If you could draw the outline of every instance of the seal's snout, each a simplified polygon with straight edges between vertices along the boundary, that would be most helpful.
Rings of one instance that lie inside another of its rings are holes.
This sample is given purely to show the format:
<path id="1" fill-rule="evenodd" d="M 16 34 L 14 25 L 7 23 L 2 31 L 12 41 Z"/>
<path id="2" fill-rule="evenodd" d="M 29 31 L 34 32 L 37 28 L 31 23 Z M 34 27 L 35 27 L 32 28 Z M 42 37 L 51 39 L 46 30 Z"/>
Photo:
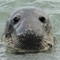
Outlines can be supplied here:
<path id="1" fill-rule="evenodd" d="M 16 46 L 24 50 L 37 50 L 42 49 L 41 45 L 42 47 L 41 43 L 42 45 L 43 35 L 41 27 L 39 29 L 38 27 L 37 23 L 36 25 L 34 21 L 35 21 L 34 19 L 33 23 L 30 19 L 30 21 L 28 20 L 30 22 L 26 23 L 28 21 L 26 20 L 22 26 L 20 25 L 18 30 L 14 30 L 16 31 L 16 34 L 18 38 L 17 41 L 18 39 L 19 43 L 18 41 L 19 45 L 17 44 Z M 40 24 L 39 26 L 41 26 Z M 20 28 L 20 26 L 21 26 L 21 27 Z M 32 27 L 33 27 L 33 28 L 32 29 Z"/>
<path id="2" fill-rule="evenodd" d="M 25 49 L 30 50 L 37 50 L 41 48 L 42 48 L 41 45 L 43 38 L 44 37 L 36 35 L 33 31 L 28 31 L 28 32 L 19 36 L 19 41 L 21 45 L 20 44 L 19 48 L 23 49 L 27 50 Z"/>

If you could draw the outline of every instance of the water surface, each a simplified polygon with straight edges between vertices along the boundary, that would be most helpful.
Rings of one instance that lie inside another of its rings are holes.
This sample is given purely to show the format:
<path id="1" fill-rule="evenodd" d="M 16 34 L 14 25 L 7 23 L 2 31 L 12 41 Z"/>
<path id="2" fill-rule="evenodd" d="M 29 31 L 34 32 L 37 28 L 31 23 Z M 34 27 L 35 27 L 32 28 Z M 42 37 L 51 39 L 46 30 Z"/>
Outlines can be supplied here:
<path id="1" fill-rule="evenodd" d="M 4 45 L 2 44 L 5 44 L 0 42 L 0 60 L 60 60 L 60 0 L 0 0 L 0 39 L 1 37 L 5 27 L 5 24 L 11 12 L 15 11 L 14 10 L 23 6 L 34 6 L 40 8 L 48 13 L 52 24 L 55 35 L 57 39 L 57 43 L 54 50 L 50 53 L 51 52 L 45 53 L 41 53 L 29 54 L 17 55 L 5 53 L 5 49 L 6 49 Z M 1 38 L 0 40 L 1 42 Z"/>

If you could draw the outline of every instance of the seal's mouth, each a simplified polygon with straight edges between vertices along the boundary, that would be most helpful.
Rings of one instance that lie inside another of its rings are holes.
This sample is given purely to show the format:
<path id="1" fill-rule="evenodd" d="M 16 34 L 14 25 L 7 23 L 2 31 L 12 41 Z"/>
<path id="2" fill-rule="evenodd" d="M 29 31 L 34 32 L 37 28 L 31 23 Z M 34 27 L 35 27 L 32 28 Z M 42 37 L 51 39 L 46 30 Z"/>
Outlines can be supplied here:
<path id="1" fill-rule="evenodd" d="M 16 46 L 17 47 L 24 50 L 38 50 L 43 48 L 42 45 L 42 38 L 43 40 L 42 36 L 38 36 L 30 34 L 28 35 L 27 33 L 26 35 L 22 35 L 18 37 L 18 42 Z"/>
<path id="2" fill-rule="evenodd" d="M 21 49 L 32 50 L 37 50 L 42 47 L 40 47 L 41 45 L 41 43 L 37 41 L 38 42 L 34 41 L 35 42 L 26 40 L 24 41 L 23 41 L 21 45 Z"/>

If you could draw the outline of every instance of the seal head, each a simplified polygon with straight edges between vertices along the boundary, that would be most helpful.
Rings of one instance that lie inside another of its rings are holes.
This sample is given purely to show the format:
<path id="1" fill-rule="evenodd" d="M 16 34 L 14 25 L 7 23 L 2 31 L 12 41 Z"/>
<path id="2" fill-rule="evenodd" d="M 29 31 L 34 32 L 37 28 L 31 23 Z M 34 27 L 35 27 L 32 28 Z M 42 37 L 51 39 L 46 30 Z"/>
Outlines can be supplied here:
<path id="1" fill-rule="evenodd" d="M 5 43 L 8 43 L 7 47 L 9 48 L 7 50 L 9 51 L 10 50 L 14 52 L 31 52 L 44 51 L 49 49 L 52 48 L 53 44 L 54 46 L 54 37 L 51 24 L 48 16 L 45 12 L 37 8 L 33 7 L 34 8 L 28 7 L 30 8 L 25 7 L 27 8 L 21 8 L 13 12 L 10 16 L 7 22 L 6 21 L 6 26 L 5 31 L 3 35 L 3 40 L 7 42 Z"/>

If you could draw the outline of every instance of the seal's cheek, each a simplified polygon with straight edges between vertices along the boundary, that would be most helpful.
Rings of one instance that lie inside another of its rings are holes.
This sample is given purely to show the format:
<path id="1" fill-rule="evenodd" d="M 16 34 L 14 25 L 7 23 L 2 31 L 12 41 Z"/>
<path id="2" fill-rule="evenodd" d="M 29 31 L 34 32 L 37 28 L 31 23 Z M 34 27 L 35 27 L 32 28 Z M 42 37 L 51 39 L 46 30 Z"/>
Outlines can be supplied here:
<path id="1" fill-rule="evenodd" d="M 1 40 L 2 38 L 2 42 L 5 41 L 5 42 L 9 42 L 9 38 L 10 39 L 8 36 L 7 38 L 5 34 L 3 34 Z"/>

